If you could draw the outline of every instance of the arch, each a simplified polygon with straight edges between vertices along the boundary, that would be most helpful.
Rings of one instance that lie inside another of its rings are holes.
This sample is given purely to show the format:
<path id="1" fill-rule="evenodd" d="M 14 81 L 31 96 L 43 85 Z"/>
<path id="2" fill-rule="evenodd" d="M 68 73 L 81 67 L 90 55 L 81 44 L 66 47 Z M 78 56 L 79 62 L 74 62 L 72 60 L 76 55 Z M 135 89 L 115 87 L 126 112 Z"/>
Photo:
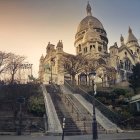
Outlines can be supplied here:
<path id="1" fill-rule="evenodd" d="M 87 74 L 83 72 L 78 75 L 78 80 L 80 85 L 87 85 Z"/>
<path id="2" fill-rule="evenodd" d="M 104 59 L 100 58 L 99 57 L 98 62 L 101 66 L 101 64 L 105 64 L 106 66 L 106 63 Z"/>
<path id="3" fill-rule="evenodd" d="M 132 63 L 128 57 L 124 59 L 124 69 L 130 71 L 131 71 L 132 65 Z"/>

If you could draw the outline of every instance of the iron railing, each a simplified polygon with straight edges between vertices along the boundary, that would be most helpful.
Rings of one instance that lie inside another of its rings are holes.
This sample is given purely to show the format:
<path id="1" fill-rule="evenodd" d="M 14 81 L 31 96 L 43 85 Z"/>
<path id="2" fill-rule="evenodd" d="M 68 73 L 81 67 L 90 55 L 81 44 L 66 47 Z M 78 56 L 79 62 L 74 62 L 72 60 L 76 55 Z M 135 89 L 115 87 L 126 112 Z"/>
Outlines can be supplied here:
<path id="1" fill-rule="evenodd" d="M 106 106 L 96 99 L 95 100 L 95 105 L 101 112 L 104 116 L 105 116 L 111 121 L 121 127 L 122 121 L 123 123 L 124 118 L 115 112 L 114 112 L 108 108 Z M 91 95 L 83 89 L 77 86 L 72 86 L 69 81 L 65 81 L 65 83 L 64 83 L 66 87 L 74 93 L 77 93 L 82 95 L 85 99 L 91 103 L 92 103 L 92 99 L 93 99 Z"/>

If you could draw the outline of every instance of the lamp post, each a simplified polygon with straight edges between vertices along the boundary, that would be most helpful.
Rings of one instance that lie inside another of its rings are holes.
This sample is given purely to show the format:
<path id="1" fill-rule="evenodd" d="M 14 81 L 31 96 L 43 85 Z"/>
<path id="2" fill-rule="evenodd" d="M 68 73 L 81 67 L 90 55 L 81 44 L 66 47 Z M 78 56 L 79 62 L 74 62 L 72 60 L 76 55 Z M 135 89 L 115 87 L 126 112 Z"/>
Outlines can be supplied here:
<path id="1" fill-rule="evenodd" d="M 50 70 L 51 68 L 51 85 L 52 83 L 52 63 L 51 66 Z"/>
<path id="2" fill-rule="evenodd" d="M 65 123 L 65 118 L 63 118 L 62 130 L 63 130 L 62 136 L 62 140 L 64 140 L 64 135 Z"/>
<path id="3" fill-rule="evenodd" d="M 92 102 L 93 106 L 93 117 L 92 128 L 93 140 L 97 140 L 98 138 L 97 125 L 96 117 L 95 108 L 95 101 L 96 87 L 95 81 L 96 73 L 94 70 L 93 72 L 89 73 L 89 77 L 92 82 L 93 94 L 93 98 Z"/>
<path id="4" fill-rule="evenodd" d="M 53 66 L 55 65 L 55 61 L 54 58 L 51 58 L 50 63 L 51 61 L 50 69 L 51 71 L 51 85 L 53 81 L 53 77 L 52 76 L 53 76 L 52 71 L 53 73 Z"/>
<path id="5" fill-rule="evenodd" d="M 17 132 L 18 135 L 21 135 L 22 131 L 22 104 L 26 103 L 25 102 L 25 98 L 24 97 L 21 97 L 17 98 L 17 103 L 19 103 L 19 126 Z"/>

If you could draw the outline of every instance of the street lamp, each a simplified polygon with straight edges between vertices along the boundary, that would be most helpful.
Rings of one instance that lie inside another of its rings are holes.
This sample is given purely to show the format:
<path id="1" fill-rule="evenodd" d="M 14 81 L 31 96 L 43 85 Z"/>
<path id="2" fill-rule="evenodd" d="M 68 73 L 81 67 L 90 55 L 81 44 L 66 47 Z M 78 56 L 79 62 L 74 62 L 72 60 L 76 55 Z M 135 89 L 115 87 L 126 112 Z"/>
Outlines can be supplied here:
<path id="1" fill-rule="evenodd" d="M 92 128 L 93 140 L 97 140 L 98 138 L 97 125 L 96 117 L 95 108 L 95 101 L 96 87 L 95 81 L 96 73 L 95 71 L 92 72 L 88 74 L 90 75 L 88 75 L 91 81 L 92 81 L 93 95 L 93 102 L 92 100 L 93 106 L 93 117 Z"/>
<path id="2" fill-rule="evenodd" d="M 51 63 L 50 67 L 51 73 L 51 85 L 53 81 L 53 76 L 52 78 L 53 74 L 52 71 L 53 73 L 53 66 L 55 65 L 55 61 L 54 58 L 51 58 L 50 63 Z"/>
<path id="3" fill-rule="evenodd" d="M 24 97 L 21 97 L 17 98 L 17 103 L 19 103 L 19 126 L 17 132 L 18 135 L 21 135 L 22 129 L 22 104 L 26 103 L 25 102 L 25 98 Z"/>
<path id="4" fill-rule="evenodd" d="M 64 140 L 64 135 L 65 123 L 65 118 L 63 118 L 62 131 L 63 129 L 62 136 L 62 140 Z"/>

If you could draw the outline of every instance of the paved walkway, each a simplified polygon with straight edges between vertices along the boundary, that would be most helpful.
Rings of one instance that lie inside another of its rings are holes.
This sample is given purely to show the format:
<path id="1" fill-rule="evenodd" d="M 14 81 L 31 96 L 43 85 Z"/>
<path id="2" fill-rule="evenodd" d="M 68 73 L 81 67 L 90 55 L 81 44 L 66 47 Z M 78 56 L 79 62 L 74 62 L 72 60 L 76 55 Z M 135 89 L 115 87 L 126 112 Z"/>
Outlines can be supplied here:
<path id="1" fill-rule="evenodd" d="M 97 137 L 99 137 L 98 140 L 140 140 L 140 131 L 135 131 L 133 132 L 122 133 L 108 134 L 102 134 Z M 0 136 L 0 140 L 60 140 L 63 138 L 60 136 L 50 136 L 36 135 L 33 135 L 29 136 Z M 65 135 L 64 140 L 92 140 L 92 135 L 82 135 L 78 136 L 66 136 Z"/>

